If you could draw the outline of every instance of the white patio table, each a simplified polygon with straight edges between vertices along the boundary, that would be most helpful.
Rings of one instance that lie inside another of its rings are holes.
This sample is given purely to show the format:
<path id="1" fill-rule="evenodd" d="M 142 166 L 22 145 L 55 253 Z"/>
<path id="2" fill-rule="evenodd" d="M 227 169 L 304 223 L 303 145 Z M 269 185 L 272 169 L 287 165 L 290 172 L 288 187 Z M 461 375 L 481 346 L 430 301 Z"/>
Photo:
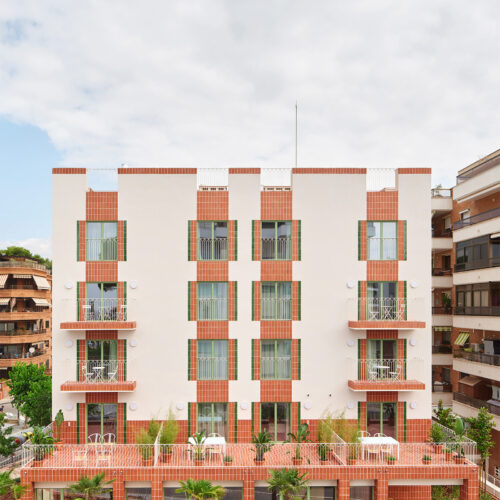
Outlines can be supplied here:
<path id="1" fill-rule="evenodd" d="M 362 456 L 364 460 L 365 454 L 365 448 L 369 446 L 391 447 L 393 451 L 392 455 L 395 455 L 399 460 L 399 442 L 395 439 L 391 437 L 387 436 L 381 436 L 377 437 L 373 436 L 373 437 L 361 437 L 362 452 Z"/>

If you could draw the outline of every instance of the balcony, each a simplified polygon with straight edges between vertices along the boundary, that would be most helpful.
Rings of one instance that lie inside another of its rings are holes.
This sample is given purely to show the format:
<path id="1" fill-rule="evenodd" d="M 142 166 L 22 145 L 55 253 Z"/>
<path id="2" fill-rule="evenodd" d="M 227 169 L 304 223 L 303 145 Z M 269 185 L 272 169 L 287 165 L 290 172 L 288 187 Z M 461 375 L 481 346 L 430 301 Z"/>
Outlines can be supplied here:
<path id="1" fill-rule="evenodd" d="M 433 306 L 432 309 L 432 314 L 437 315 L 451 315 L 452 313 L 452 307 L 450 306 Z"/>
<path id="2" fill-rule="evenodd" d="M 261 297 L 261 320 L 292 320 L 292 297 L 276 298 L 267 298 Z"/>
<path id="3" fill-rule="evenodd" d="M 228 301 L 227 297 L 215 298 L 211 297 L 205 298 L 198 297 L 197 302 L 197 319 L 201 321 L 204 320 L 214 321 L 221 320 L 228 320 Z"/>
<path id="4" fill-rule="evenodd" d="M 27 305 L 21 306 L 17 304 L 13 305 L 12 300 L 16 299 L 10 299 L 10 305 L 3 305 L 0 301 L 0 321 L 13 321 L 36 320 L 42 318 L 50 318 L 51 312 L 50 304 L 47 303 L 47 306 L 34 306 Z"/>
<path id="5" fill-rule="evenodd" d="M 20 330 L 0 331 L 0 344 L 12 344 L 31 343 L 35 343 L 47 339 L 49 335 L 45 329 L 35 331 L 29 330 Z"/>
<path id="6" fill-rule="evenodd" d="M 126 361 L 122 360 L 87 360 L 87 361 L 77 361 L 77 381 L 68 381 L 61 385 L 61 391 L 70 392 L 103 392 L 107 391 L 116 392 L 130 392 L 136 389 L 136 381 L 126 381 L 126 374 L 127 366 Z"/>
<path id="7" fill-rule="evenodd" d="M 500 257 L 493 257 L 491 258 L 479 259 L 468 262 L 463 262 L 455 264 L 454 268 L 455 272 L 459 272 L 478 269 L 483 269 L 496 267 L 500 266 Z"/>
<path id="8" fill-rule="evenodd" d="M 458 306 L 454 308 L 454 315 L 479 316 L 500 316 L 500 306 L 469 306 L 471 307 L 463 306 Z"/>
<path id="9" fill-rule="evenodd" d="M 51 349 L 43 349 L 35 351 L 34 353 L 21 353 L 17 354 L 13 353 L 0 354 L 0 369 L 9 368 L 20 362 L 25 363 L 29 363 L 31 362 L 38 365 L 45 362 L 50 359 L 51 353 Z"/>
<path id="10" fill-rule="evenodd" d="M 434 267 L 432 270 L 432 276 L 452 276 L 452 270 L 448 268 L 449 269 L 442 268 L 438 268 Z"/>
<path id="11" fill-rule="evenodd" d="M 348 385 L 352 391 L 404 391 L 425 390 L 425 384 L 416 380 L 408 380 L 406 376 L 407 374 L 407 360 L 403 359 L 361 359 L 357 361 L 358 376 L 357 380 L 348 380 Z M 412 359 L 412 372 L 416 372 L 416 366 L 420 360 Z"/>
<path id="12" fill-rule="evenodd" d="M 292 256 L 292 239 L 289 237 L 280 237 L 276 238 L 261 238 L 261 245 L 262 251 L 261 260 L 291 260 Z"/>
<path id="13" fill-rule="evenodd" d="M 431 209 L 434 214 L 443 214 L 452 211 L 452 204 L 451 189 L 446 189 L 436 188 L 431 190 Z"/>
<path id="14" fill-rule="evenodd" d="M 453 246 L 453 241 L 450 235 L 440 233 L 439 237 L 433 235 L 431 245 L 433 251 L 437 251 L 452 250 Z"/>
<path id="15" fill-rule="evenodd" d="M 433 268 L 432 273 L 432 281 L 431 279 L 432 288 L 437 289 L 451 289 L 453 284 L 453 279 L 451 269 L 445 269 Z"/>
<path id="16" fill-rule="evenodd" d="M 495 208 L 475 215 L 458 221 L 453 224 L 453 229 L 456 230 L 476 224 L 485 221 L 498 217 L 500 217 L 500 207 Z"/>
<path id="17" fill-rule="evenodd" d="M 500 426 L 500 407 L 492 403 L 494 400 L 485 401 L 457 392 L 453 392 L 453 411 L 454 413 L 463 417 L 476 417 L 478 413 L 479 408 L 487 408 L 490 413 L 494 416 L 494 421 L 497 428 Z M 499 401 L 498 405 L 500 405 Z"/>
<path id="18" fill-rule="evenodd" d="M 475 352 L 470 352 L 455 348 L 453 362 L 453 369 L 460 372 L 494 380 L 500 380 L 500 355 L 494 355 Z"/>
<path id="19" fill-rule="evenodd" d="M 357 313 L 358 321 L 348 320 L 348 327 L 354 330 L 375 329 L 401 329 L 399 330 L 425 328 L 425 322 L 421 321 L 411 321 L 407 320 L 407 300 L 403 298 L 372 298 L 362 297 L 357 302 Z"/>
<path id="20" fill-rule="evenodd" d="M 439 344 L 441 345 L 433 345 L 432 348 L 432 353 L 435 354 L 451 354 L 452 352 L 452 346 L 450 345 L 445 345 Z"/>
<path id="21" fill-rule="evenodd" d="M 27 444 L 23 446 L 23 468 L 36 467 L 38 471 L 60 469 L 124 469 L 139 468 L 143 470 L 150 469 L 191 469 L 199 471 L 205 467 L 222 471 L 225 466 L 223 460 L 224 455 L 232 457 L 231 467 L 239 471 L 255 468 L 255 445 L 248 443 L 227 443 L 216 453 L 206 452 L 205 447 L 196 448 L 191 445 L 181 444 L 172 445 L 167 449 L 165 445 L 156 444 L 152 445 L 123 444 L 105 445 L 87 445 L 67 444 L 55 446 L 51 445 L 31 445 Z M 379 469 L 387 465 L 387 456 L 391 454 L 397 458 L 395 466 L 418 467 L 423 471 L 431 469 L 433 474 L 450 466 L 443 452 L 436 453 L 435 447 L 429 443 L 400 443 L 392 445 L 389 451 L 381 445 L 374 445 L 380 449 L 375 453 L 367 453 L 365 447 L 358 443 L 352 444 L 343 442 L 332 443 L 307 443 L 303 444 L 277 443 L 264 455 L 264 464 L 258 469 L 292 467 L 308 469 L 319 467 L 323 469 L 345 467 L 347 473 L 349 467 L 371 467 Z M 453 467 L 468 467 L 475 466 L 473 461 L 477 458 L 475 443 L 468 441 L 460 443 L 466 458 L 465 464 L 457 465 L 453 462 Z M 432 458 L 431 465 L 422 465 L 422 458 L 425 454 Z M 446 446 L 457 449 L 458 444 L 448 440 Z M 299 465 L 293 460 L 298 453 L 302 460 Z"/>
<path id="22" fill-rule="evenodd" d="M 39 270 L 50 274 L 50 271 L 43 265 L 36 262 L 11 260 L 7 261 L 0 261 L 0 270 L 3 268 L 29 268 Z"/>
<path id="23" fill-rule="evenodd" d="M 134 330 L 136 327 L 136 322 L 127 320 L 128 313 L 127 310 L 128 305 L 127 299 L 121 298 L 84 298 L 75 300 L 77 312 L 77 320 L 60 323 L 61 330 L 103 330 L 107 329 L 118 330 Z"/>

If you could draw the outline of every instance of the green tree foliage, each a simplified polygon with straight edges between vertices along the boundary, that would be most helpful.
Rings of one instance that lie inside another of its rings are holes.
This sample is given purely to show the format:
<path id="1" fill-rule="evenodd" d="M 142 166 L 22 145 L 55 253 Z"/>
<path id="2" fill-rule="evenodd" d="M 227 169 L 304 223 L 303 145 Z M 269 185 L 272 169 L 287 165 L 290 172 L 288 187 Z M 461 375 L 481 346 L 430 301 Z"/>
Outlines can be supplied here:
<path id="1" fill-rule="evenodd" d="M 15 479 L 11 477 L 12 470 L 7 471 L 0 473 L 0 495 L 2 496 L 10 494 L 10 496 L 17 500 L 18 500 L 27 488 L 27 486 L 21 485 L 19 479 Z"/>
<path id="2" fill-rule="evenodd" d="M 184 493 L 189 498 L 194 500 L 217 499 L 222 498 L 225 494 L 225 489 L 218 485 L 213 485 L 209 480 L 198 480 L 188 479 L 185 481 L 180 481 L 181 486 L 176 491 L 176 493 Z"/>
<path id="3" fill-rule="evenodd" d="M 460 490 L 459 486 L 441 486 L 433 485 L 431 492 L 431 500 L 458 500 L 460 497 Z"/>
<path id="4" fill-rule="evenodd" d="M 307 491 L 308 481 L 306 478 L 307 473 L 300 475 L 297 469 L 293 468 L 288 469 L 269 470 L 270 476 L 267 480 L 268 484 L 268 488 L 270 491 L 280 495 L 285 500 L 296 500 L 303 499 Z"/>
<path id="5" fill-rule="evenodd" d="M 440 424 L 450 429 L 454 429 L 455 423 L 455 417 L 453 416 L 452 409 L 450 408 L 445 409 L 442 404 L 442 400 L 439 400 L 437 409 L 434 410 L 434 414 Z"/>
<path id="6" fill-rule="evenodd" d="M 0 255 L 4 255 L 10 257 L 23 257 L 29 259 L 35 260 L 46 267 L 50 270 L 52 269 L 52 262 L 49 258 L 44 258 L 37 254 L 32 254 L 29 250 L 22 247 L 16 246 L 10 246 L 5 249 L 0 250 Z"/>
<path id="7" fill-rule="evenodd" d="M 51 377 L 46 375 L 44 366 L 39 367 L 33 364 L 16 363 L 10 373 L 10 380 L 7 381 L 12 399 L 12 404 L 22 413 L 26 416 L 30 424 L 36 426 L 47 426 L 51 421 L 52 394 L 51 381 Z"/>
<path id="8" fill-rule="evenodd" d="M 17 446 L 15 442 L 15 438 L 11 436 L 12 431 L 12 427 L 7 427 L 5 426 L 7 418 L 5 413 L 0 413 L 0 455 L 5 456 L 11 455 Z M 1 482 L 0 485 L 0 495 L 2 495 L 1 490 Z"/>
<path id="9" fill-rule="evenodd" d="M 79 494 L 85 500 L 92 500 L 104 492 L 114 480 L 114 479 L 107 481 L 104 480 L 105 474 L 104 472 L 97 474 L 91 478 L 86 476 L 82 476 L 77 483 L 69 486 L 70 491 L 75 494 Z"/>

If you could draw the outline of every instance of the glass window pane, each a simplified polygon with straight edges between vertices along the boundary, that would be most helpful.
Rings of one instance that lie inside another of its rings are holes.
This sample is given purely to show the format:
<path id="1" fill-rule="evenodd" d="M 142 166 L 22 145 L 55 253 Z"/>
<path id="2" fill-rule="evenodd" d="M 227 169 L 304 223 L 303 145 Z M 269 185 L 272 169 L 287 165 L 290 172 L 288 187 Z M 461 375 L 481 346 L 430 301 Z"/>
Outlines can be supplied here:
<path id="1" fill-rule="evenodd" d="M 103 435 L 109 433 L 114 434 L 116 439 L 117 433 L 117 404 L 103 404 L 103 422 L 102 433 Z"/>
<path id="2" fill-rule="evenodd" d="M 261 379 L 273 379 L 275 376 L 275 340 L 261 340 Z"/>
<path id="3" fill-rule="evenodd" d="M 397 236 L 397 223 L 395 222 L 384 222 L 383 225 L 383 237 L 384 239 L 389 238 L 396 238 Z"/>
<path id="4" fill-rule="evenodd" d="M 275 371 L 277 379 L 291 379 L 291 340 L 276 340 L 276 364 Z"/>
<path id="5" fill-rule="evenodd" d="M 228 235 L 227 222 L 214 222 L 214 237 L 217 238 L 227 238 Z"/>
<path id="6" fill-rule="evenodd" d="M 101 352 L 102 354 L 101 346 L 101 342 L 97 340 L 88 340 L 87 343 L 87 359 L 92 361 L 93 360 L 101 360 Z"/>
<path id="7" fill-rule="evenodd" d="M 275 222 L 262 222 L 261 231 L 261 237 L 264 238 L 274 238 L 275 236 L 275 229 L 276 227 Z"/>
<path id="8" fill-rule="evenodd" d="M 374 435 L 374 434 L 382 432 L 381 427 L 381 417 L 380 413 L 381 413 L 380 403 L 367 402 L 366 406 L 367 410 L 367 430 L 370 435 Z"/>
<path id="9" fill-rule="evenodd" d="M 214 340 L 213 343 L 213 350 L 214 354 L 213 365 L 213 379 L 220 380 L 225 380 L 228 376 L 227 372 L 228 364 L 228 342 L 225 340 Z"/>
<path id="10" fill-rule="evenodd" d="M 87 222 L 86 238 L 89 239 L 100 239 L 101 237 L 101 223 L 99 222 Z"/>
<path id="11" fill-rule="evenodd" d="M 212 236 L 212 222 L 208 221 L 199 221 L 198 224 L 198 237 L 203 238 L 211 238 Z"/>
<path id="12" fill-rule="evenodd" d="M 290 405 L 287 403 L 276 403 L 276 441 L 286 441 L 288 437 L 288 433 L 290 432 Z"/>
<path id="13" fill-rule="evenodd" d="M 367 243 L 368 260 L 380 260 L 381 257 L 380 252 L 381 230 L 381 226 L 379 222 L 375 222 L 367 221 Z"/>
<path id="14" fill-rule="evenodd" d="M 227 403 L 214 403 L 213 431 L 213 433 L 218 434 L 222 436 L 227 437 Z"/>
<path id="15" fill-rule="evenodd" d="M 117 284 L 115 283 L 102 283 L 103 297 L 105 299 L 116 299 L 117 297 Z"/>
<path id="16" fill-rule="evenodd" d="M 151 488 L 133 488 L 127 487 L 126 490 L 126 500 L 151 500 Z"/>
<path id="17" fill-rule="evenodd" d="M 283 238 L 287 238 L 291 237 L 292 222 L 288 221 L 278 221 L 277 224 L 277 236 Z"/>
<path id="18" fill-rule="evenodd" d="M 382 432 L 386 435 L 391 437 L 396 438 L 396 403 L 382 403 L 382 417 L 383 421 Z"/>
<path id="19" fill-rule="evenodd" d="M 87 436 L 94 434 L 101 434 L 101 417 L 102 419 L 101 412 L 102 408 L 101 404 L 87 404 Z"/>
<path id="20" fill-rule="evenodd" d="M 261 431 L 267 431 L 274 439 L 275 435 L 275 407 L 274 403 L 261 403 Z"/>
<path id="21" fill-rule="evenodd" d="M 373 486 L 350 486 L 350 500 L 373 500 Z"/>
<path id="22" fill-rule="evenodd" d="M 261 229 L 261 259 L 265 260 L 276 259 L 276 241 L 275 237 L 276 233 L 276 224 L 273 222 L 262 222 Z"/>
<path id="23" fill-rule="evenodd" d="M 212 432 L 212 403 L 198 403 L 197 410 L 197 432 L 201 432 L 204 431 L 207 436 Z"/>

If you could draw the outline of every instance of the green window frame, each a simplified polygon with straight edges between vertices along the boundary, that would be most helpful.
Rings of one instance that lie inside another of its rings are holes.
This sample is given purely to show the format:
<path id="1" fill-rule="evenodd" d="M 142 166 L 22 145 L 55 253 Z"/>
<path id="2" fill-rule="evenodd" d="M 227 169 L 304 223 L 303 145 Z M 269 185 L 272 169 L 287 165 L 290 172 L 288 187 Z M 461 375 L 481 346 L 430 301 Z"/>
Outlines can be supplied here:
<path id="1" fill-rule="evenodd" d="M 118 221 L 90 221 L 86 223 L 86 231 L 85 235 L 86 241 L 86 254 L 85 252 L 86 261 L 118 261 Z M 95 232 L 91 230 L 94 226 L 97 234 L 99 232 L 99 237 L 89 238 L 89 235 Z M 107 231 L 112 228 L 114 226 L 114 236 L 106 236 Z"/>
<path id="2" fill-rule="evenodd" d="M 261 260 L 292 260 L 292 221 L 284 220 L 278 220 L 274 221 L 261 221 Z M 271 225 L 274 225 L 274 235 L 271 237 L 264 237 L 264 233 L 272 230 Z M 285 227 L 285 234 L 284 236 L 280 234 L 280 227 Z"/>
<path id="3" fill-rule="evenodd" d="M 292 320 L 292 282 L 286 281 L 274 281 L 272 282 L 261 282 L 261 320 Z"/>
<path id="4" fill-rule="evenodd" d="M 202 261 L 228 261 L 229 239 L 229 225 L 228 221 L 197 221 L 197 260 Z M 225 228 L 225 237 L 217 235 L 219 228 Z M 208 230 L 210 232 L 210 236 L 201 237 L 200 234 Z"/>
<path id="5" fill-rule="evenodd" d="M 366 420 L 365 424 L 367 425 L 365 427 L 368 431 L 368 413 L 369 415 L 368 406 L 370 405 L 374 406 L 379 405 L 379 412 L 380 429 L 376 432 L 384 433 L 388 433 L 386 428 L 386 432 L 384 432 L 384 414 L 383 416 L 384 409 L 384 405 L 390 405 L 393 407 L 394 415 L 394 437 L 397 441 L 398 437 L 398 417 L 399 419 L 398 410 L 398 406 L 397 402 L 392 402 L 385 401 L 381 402 L 366 402 Z"/>
<path id="6" fill-rule="evenodd" d="M 228 403 L 222 403 L 197 403 L 197 420 L 196 424 L 197 432 L 204 431 L 206 436 L 213 433 L 216 433 L 228 438 Z"/>
<path id="7" fill-rule="evenodd" d="M 228 282 L 197 282 L 197 306 L 196 311 L 198 320 L 208 320 L 213 321 L 222 320 L 220 321 L 228 320 L 228 308 L 229 302 L 228 297 L 229 289 Z"/>
<path id="8" fill-rule="evenodd" d="M 288 433 L 291 432 L 291 403 L 283 402 L 260 402 L 261 408 L 260 414 L 261 422 L 261 430 L 266 429 L 275 442 L 288 440 Z M 268 414 L 272 414 L 272 421 L 265 421 L 266 417 L 264 409 L 270 410 Z M 285 430 L 281 432 L 278 431 L 278 426 L 280 422 L 285 424 Z M 285 419 L 281 418 L 284 414 Z"/>
<path id="9" fill-rule="evenodd" d="M 89 409 L 94 406 L 100 406 L 100 432 L 101 436 L 112 431 L 104 428 L 105 424 L 105 417 L 106 413 L 105 408 L 106 406 L 115 408 L 115 412 L 116 418 L 114 425 L 114 432 L 111 432 L 117 436 L 118 424 L 118 403 L 87 403 L 85 410 L 85 418 L 86 416 L 85 425 L 85 442 L 89 441 L 88 440 L 88 425 Z"/>
<path id="10" fill-rule="evenodd" d="M 197 340 L 197 380 L 228 380 L 229 363 L 229 358 L 228 354 L 229 344 L 228 340 Z M 201 352 L 206 352 L 210 351 L 209 355 L 204 356 L 200 356 Z M 203 345 L 205 349 L 202 348 Z"/>
<path id="11" fill-rule="evenodd" d="M 260 366 L 261 370 L 260 377 L 263 380 L 291 380 L 292 376 L 292 341 L 289 339 L 274 339 L 276 340 L 263 339 L 260 343 Z M 269 355 L 271 350 L 272 352 L 271 357 Z"/>
<path id="12" fill-rule="evenodd" d="M 366 232 L 367 242 L 367 260 L 398 260 L 398 221 L 367 221 L 367 228 Z M 391 234 L 394 236 L 384 236 L 384 234 Z M 369 235 L 373 231 L 373 236 Z M 393 227 L 392 231 L 388 228 Z M 377 234 L 380 236 L 375 236 Z"/>

